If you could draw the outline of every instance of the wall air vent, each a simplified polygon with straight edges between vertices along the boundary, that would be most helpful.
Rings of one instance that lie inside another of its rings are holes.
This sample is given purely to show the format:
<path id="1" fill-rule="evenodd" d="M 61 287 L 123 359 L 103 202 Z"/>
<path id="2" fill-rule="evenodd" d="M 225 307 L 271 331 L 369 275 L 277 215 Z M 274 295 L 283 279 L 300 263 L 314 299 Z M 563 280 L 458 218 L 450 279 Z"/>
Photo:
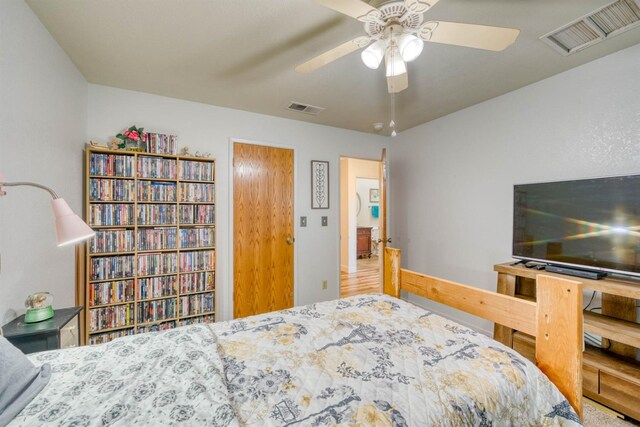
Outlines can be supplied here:
<path id="1" fill-rule="evenodd" d="M 569 55 L 600 42 L 634 28 L 640 26 L 640 0 L 618 0 L 593 12 L 540 38 L 550 46 L 563 55 Z"/>
<path id="2" fill-rule="evenodd" d="M 314 106 L 309 105 L 296 102 L 291 102 L 286 108 L 292 111 L 300 112 L 312 115 L 317 115 L 326 109 L 325 108 Z"/>

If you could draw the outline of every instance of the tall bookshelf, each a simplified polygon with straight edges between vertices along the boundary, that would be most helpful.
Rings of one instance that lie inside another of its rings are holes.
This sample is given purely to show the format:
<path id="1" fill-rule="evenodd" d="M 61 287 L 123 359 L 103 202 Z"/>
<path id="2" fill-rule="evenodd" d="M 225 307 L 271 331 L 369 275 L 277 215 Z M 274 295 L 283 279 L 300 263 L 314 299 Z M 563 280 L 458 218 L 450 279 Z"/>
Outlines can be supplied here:
<path id="1" fill-rule="evenodd" d="M 87 344 L 106 342 L 120 336 L 171 328 L 188 324 L 215 321 L 215 159 L 115 150 L 87 148 L 85 152 L 85 203 L 87 223 L 96 231 L 96 237 L 86 243 L 83 253 L 84 266 L 80 269 L 77 300 L 85 304 L 84 338 Z"/>

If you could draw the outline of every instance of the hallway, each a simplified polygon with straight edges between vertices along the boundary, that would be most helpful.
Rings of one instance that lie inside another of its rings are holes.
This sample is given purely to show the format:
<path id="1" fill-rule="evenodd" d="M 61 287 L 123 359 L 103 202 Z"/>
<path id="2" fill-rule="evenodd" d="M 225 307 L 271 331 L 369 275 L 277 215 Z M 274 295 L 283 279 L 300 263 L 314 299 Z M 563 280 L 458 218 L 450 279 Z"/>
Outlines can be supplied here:
<path id="1" fill-rule="evenodd" d="M 357 272 L 349 274 L 341 271 L 341 280 L 340 297 L 342 298 L 350 296 L 374 292 L 381 292 L 379 272 L 379 261 L 377 257 L 357 259 Z"/>

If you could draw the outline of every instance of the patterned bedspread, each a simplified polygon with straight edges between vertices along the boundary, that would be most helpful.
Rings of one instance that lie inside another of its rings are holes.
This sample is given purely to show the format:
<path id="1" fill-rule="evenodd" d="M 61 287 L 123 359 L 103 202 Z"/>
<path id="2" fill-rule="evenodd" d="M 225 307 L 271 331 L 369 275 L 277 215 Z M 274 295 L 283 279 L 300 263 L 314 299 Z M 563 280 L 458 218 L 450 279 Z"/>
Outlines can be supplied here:
<path id="1" fill-rule="evenodd" d="M 567 401 L 538 369 L 513 351 L 482 335 L 408 303 L 383 295 L 366 295 L 291 309 L 213 325 L 194 325 L 169 331 L 122 338 L 104 345 L 36 354 L 31 358 L 37 363 L 50 362 L 54 372 L 51 382 L 33 402 L 13 421 L 12 426 L 41 425 L 71 426 L 92 425 L 147 425 L 280 426 L 573 426 L 581 424 Z"/>

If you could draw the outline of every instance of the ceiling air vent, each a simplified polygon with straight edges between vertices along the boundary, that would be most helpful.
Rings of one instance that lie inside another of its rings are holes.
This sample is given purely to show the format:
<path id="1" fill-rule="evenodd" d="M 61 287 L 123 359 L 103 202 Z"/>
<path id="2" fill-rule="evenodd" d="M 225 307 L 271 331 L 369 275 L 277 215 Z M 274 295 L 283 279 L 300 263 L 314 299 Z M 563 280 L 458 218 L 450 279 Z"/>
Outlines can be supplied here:
<path id="1" fill-rule="evenodd" d="M 300 112 L 312 115 L 317 115 L 322 112 L 325 108 L 314 106 L 309 105 L 296 102 L 291 102 L 287 108 L 292 111 Z"/>
<path id="2" fill-rule="evenodd" d="M 618 0 L 548 34 L 541 37 L 542 40 L 564 56 L 569 55 L 640 25 L 640 0 Z"/>

